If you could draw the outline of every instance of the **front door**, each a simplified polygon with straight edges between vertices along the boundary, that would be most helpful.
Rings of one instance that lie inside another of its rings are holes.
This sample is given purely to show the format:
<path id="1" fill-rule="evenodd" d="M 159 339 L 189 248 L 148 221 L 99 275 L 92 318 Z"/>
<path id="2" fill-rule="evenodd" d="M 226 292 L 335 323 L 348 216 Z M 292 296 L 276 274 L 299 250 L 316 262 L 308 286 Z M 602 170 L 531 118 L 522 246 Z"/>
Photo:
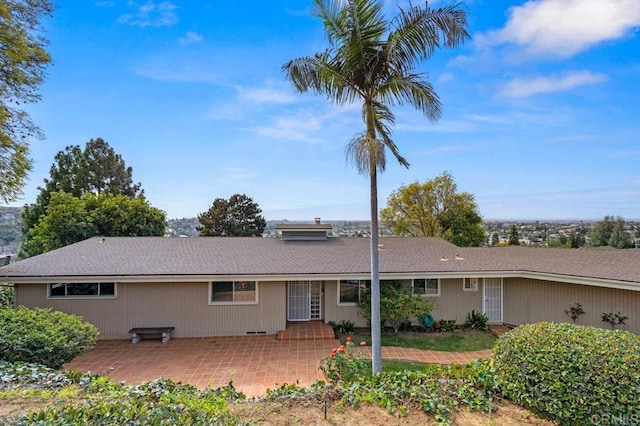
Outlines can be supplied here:
<path id="1" fill-rule="evenodd" d="M 488 317 L 490 323 L 501 323 L 503 320 L 503 311 L 502 296 L 503 290 L 501 278 L 484 278 L 484 301 L 483 308 L 484 312 Z"/>
<path id="2" fill-rule="evenodd" d="M 321 297 L 322 285 L 322 281 L 292 281 L 288 283 L 287 321 L 305 321 L 321 319 L 322 317 Z"/>

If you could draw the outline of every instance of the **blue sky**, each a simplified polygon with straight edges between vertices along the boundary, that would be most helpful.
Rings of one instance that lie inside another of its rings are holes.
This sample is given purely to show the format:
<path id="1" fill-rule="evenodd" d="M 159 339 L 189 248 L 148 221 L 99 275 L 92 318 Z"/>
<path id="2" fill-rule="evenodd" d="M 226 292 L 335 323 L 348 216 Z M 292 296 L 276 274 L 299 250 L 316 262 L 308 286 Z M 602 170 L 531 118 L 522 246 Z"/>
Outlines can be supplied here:
<path id="1" fill-rule="evenodd" d="M 369 181 L 345 161 L 344 144 L 363 128 L 359 106 L 337 107 L 321 96 L 295 94 L 280 68 L 289 59 L 321 52 L 327 45 L 321 21 L 310 14 L 311 0 L 248 1 L 57 1 L 58 9 L 46 25 L 53 62 L 42 88 L 42 102 L 28 107 L 34 121 L 43 128 L 47 139 L 31 144 L 35 165 L 22 199 L 16 205 L 33 202 L 57 152 L 69 145 L 84 145 L 90 138 L 103 137 L 131 165 L 151 204 L 166 211 L 169 217 L 190 217 L 207 210 L 215 198 L 244 192 L 260 204 L 267 219 L 310 220 L 317 216 L 327 219 L 368 219 Z M 456 50 L 440 50 L 423 66 L 443 103 L 443 116 L 435 125 L 411 109 L 396 109 L 397 121 L 393 137 L 412 167 L 404 170 L 389 156 L 386 172 L 379 178 L 381 208 L 391 192 L 404 184 L 430 179 L 446 171 L 452 172 L 460 190 L 473 193 L 484 219 L 600 219 L 605 215 L 620 215 L 628 219 L 640 218 L 640 7 L 638 0 L 467 0 L 466 5 L 472 39 Z M 408 1 L 384 1 L 389 17 Z M 446 2 L 429 2 L 433 8 Z"/>

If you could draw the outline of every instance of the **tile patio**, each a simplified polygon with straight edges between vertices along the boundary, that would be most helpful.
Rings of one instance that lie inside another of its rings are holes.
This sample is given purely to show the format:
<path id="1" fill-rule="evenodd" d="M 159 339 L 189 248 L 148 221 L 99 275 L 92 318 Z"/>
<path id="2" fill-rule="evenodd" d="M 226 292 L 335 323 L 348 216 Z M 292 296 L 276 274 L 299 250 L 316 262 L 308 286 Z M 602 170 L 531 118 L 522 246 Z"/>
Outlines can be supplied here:
<path id="1" fill-rule="evenodd" d="M 158 339 L 149 339 L 133 345 L 130 340 L 100 340 L 92 351 L 75 359 L 64 367 L 108 376 L 115 380 L 135 385 L 162 377 L 178 382 L 187 383 L 200 388 L 222 386 L 233 380 L 234 386 L 249 396 L 263 395 L 267 388 L 274 388 L 285 383 L 297 383 L 301 386 L 306 386 L 324 378 L 318 368 L 321 357 L 326 355 L 340 343 L 336 339 L 276 340 L 273 335 L 256 336 L 192 338 L 173 339 L 164 345 Z M 461 364 L 492 354 L 490 350 L 477 352 L 451 353 L 392 347 L 383 347 L 383 359 L 394 359 L 445 364 L 455 362 Z M 370 348 L 359 348 L 366 356 L 370 356 Z"/>

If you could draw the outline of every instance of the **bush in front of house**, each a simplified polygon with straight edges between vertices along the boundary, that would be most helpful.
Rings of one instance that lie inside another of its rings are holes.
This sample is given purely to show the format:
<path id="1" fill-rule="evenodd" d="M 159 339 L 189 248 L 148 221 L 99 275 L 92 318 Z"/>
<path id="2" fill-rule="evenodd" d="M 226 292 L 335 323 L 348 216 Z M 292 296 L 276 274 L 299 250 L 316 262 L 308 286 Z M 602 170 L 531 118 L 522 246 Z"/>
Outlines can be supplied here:
<path id="1" fill-rule="evenodd" d="M 476 329 L 484 331 L 487 331 L 489 327 L 488 323 L 490 318 L 484 313 L 473 310 L 469 313 L 467 313 L 466 320 L 464 326 L 467 328 Z"/>
<path id="2" fill-rule="evenodd" d="M 607 424 L 613 419 L 639 420 L 640 414 L 640 337 L 625 331 L 614 331 L 565 323 L 540 323 L 521 326 L 502 336 L 495 345 L 492 358 L 496 383 L 506 398 L 535 412 L 563 424 Z"/>
<path id="3" fill-rule="evenodd" d="M 59 369 L 64 364 L 91 349 L 95 344 L 98 334 L 98 329 L 78 316 L 39 308 L 29 309 L 21 306 L 14 309 L 0 308 L 0 360 L 12 362 L 18 361 L 41 364 L 51 368 Z"/>
<path id="4" fill-rule="evenodd" d="M 412 318 L 418 317 L 433 310 L 434 306 L 433 300 L 412 294 L 410 289 L 403 288 L 401 281 L 387 281 L 380 287 L 380 316 L 382 324 L 389 323 L 393 328 L 396 334 L 404 324 L 411 323 Z M 361 298 L 358 304 L 359 312 L 365 319 L 371 320 L 371 295 L 370 290 L 361 292 Z"/>

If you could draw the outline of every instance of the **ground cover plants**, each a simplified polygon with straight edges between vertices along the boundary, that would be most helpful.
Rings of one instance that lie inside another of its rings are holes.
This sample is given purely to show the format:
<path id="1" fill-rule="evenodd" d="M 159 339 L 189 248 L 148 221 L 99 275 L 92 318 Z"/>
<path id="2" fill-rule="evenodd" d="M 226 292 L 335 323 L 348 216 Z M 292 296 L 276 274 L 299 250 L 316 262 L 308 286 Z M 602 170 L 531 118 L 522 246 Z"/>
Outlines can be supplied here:
<path id="1" fill-rule="evenodd" d="M 51 425 L 122 424 L 132 425 L 191 424 L 242 424 L 240 420 L 228 412 L 228 401 L 243 399 L 244 395 L 239 392 L 231 385 L 216 389 L 198 389 L 189 385 L 177 384 L 169 380 L 161 379 L 135 386 L 128 386 L 111 381 L 108 377 L 79 373 L 74 371 L 60 372 L 35 364 L 1 362 L 0 367 L 0 376 L 2 380 L 0 391 L 3 400 L 14 401 L 19 397 L 25 400 L 31 400 L 35 409 L 0 418 L 0 424 L 22 425 L 43 424 Z"/>
<path id="2" fill-rule="evenodd" d="M 371 375 L 366 357 L 352 351 L 354 344 L 350 340 L 346 344 L 334 349 L 326 356 L 322 358 L 320 367 L 328 382 L 327 393 L 331 399 L 344 404 L 356 405 L 363 403 L 373 404 L 386 410 L 391 413 L 403 416 L 411 411 L 420 410 L 432 415 L 439 423 L 448 423 L 450 415 L 460 407 L 465 407 L 470 410 L 490 411 L 495 394 L 493 376 L 487 361 L 476 361 L 466 366 L 456 366 L 425 365 L 420 369 L 393 371 L 387 370 L 375 375 Z"/>
<path id="3" fill-rule="evenodd" d="M 334 411 L 348 407 L 357 408 L 376 406 L 395 416 L 407 416 L 419 412 L 431 414 L 439 424 L 451 423 L 451 417 L 460 407 L 487 412 L 492 408 L 493 395 L 491 376 L 484 361 L 463 367 L 425 366 L 422 371 L 387 371 L 372 377 L 370 373 L 363 376 L 317 383 L 307 388 L 301 388 L 294 384 L 284 384 L 256 399 L 248 399 L 230 384 L 218 389 L 197 389 L 192 386 L 161 379 L 136 386 L 129 386 L 111 381 L 108 377 L 80 373 L 73 371 L 61 372 L 33 364 L 3 362 L 0 366 L 0 376 L 3 380 L 0 392 L 3 401 L 30 401 L 30 411 L 24 412 L 20 410 L 0 418 L 0 424 L 25 425 L 42 423 L 51 425 L 112 424 L 245 424 L 247 412 L 241 417 L 230 411 L 230 403 L 238 406 L 264 403 L 279 404 L 296 403 L 298 409 L 314 406 L 317 413 L 324 403 Z"/>
<path id="4" fill-rule="evenodd" d="M 353 338 L 329 353 L 320 361 L 326 380 L 305 388 L 292 384 L 282 384 L 257 398 L 247 398 L 230 384 L 218 389 L 200 389 L 162 379 L 136 386 L 117 383 L 106 377 L 70 371 L 61 372 L 36 364 L 0 361 L 0 424 L 229 424 L 315 424 L 323 421 L 322 413 L 328 411 L 329 424 L 469 424 L 543 424 L 543 420 L 525 410 L 508 403 L 504 398 L 559 424 L 634 424 L 640 416 L 640 338 L 628 332 L 564 324 L 544 323 L 522 326 L 502 336 L 495 345 L 492 358 L 463 365 L 446 366 L 395 361 L 384 363 L 383 373 L 371 375 L 370 361 L 352 350 L 360 346 L 360 341 Z M 463 335 L 468 332 L 457 332 L 451 335 Z"/>

